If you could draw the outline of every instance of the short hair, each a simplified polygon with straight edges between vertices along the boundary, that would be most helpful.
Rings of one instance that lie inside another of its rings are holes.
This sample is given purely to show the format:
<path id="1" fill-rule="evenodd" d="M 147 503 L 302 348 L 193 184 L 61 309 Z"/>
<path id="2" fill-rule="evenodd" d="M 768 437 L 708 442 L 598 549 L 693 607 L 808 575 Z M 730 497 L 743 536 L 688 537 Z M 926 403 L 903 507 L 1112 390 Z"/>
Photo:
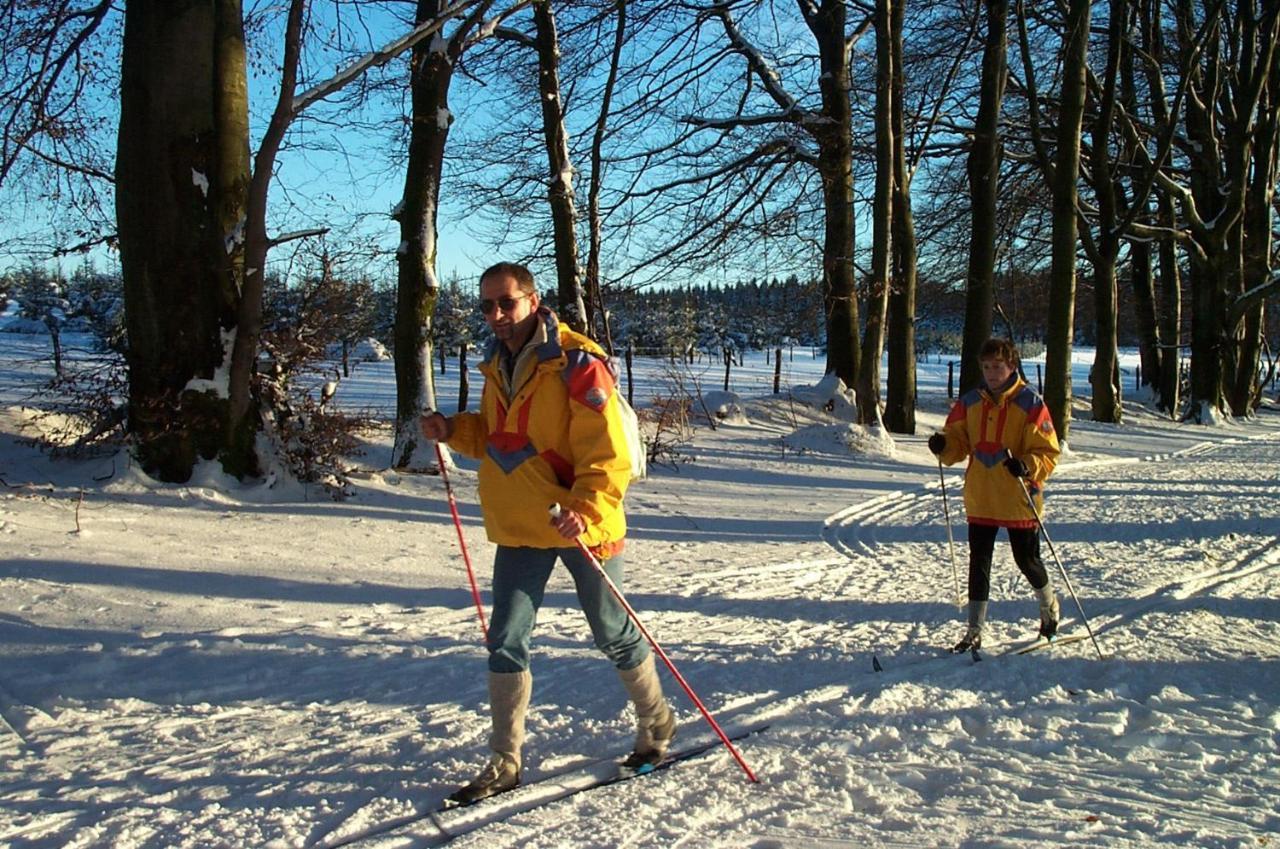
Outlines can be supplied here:
<path id="1" fill-rule="evenodd" d="M 536 294 L 536 285 L 531 271 L 524 265 L 512 262 L 499 262 L 486 269 L 479 277 L 481 283 L 491 275 L 505 274 L 509 275 L 516 280 L 519 289 L 526 294 Z"/>
<path id="2" fill-rule="evenodd" d="M 1020 370 L 1020 354 L 1013 342 L 1007 339 L 995 337 L 989 339 L 981 346 L 978 357 L 979 361 L 990 359 L 1001 360 L 1007 363 L 1016 371 Z"/>

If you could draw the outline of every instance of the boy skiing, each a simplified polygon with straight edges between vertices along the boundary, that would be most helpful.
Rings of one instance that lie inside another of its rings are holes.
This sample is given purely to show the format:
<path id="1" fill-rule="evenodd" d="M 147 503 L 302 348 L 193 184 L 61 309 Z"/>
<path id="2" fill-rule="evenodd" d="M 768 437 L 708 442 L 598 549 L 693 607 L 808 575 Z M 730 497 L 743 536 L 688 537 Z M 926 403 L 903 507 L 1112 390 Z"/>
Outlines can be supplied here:
<path id="1" fill-rule="evenodd" d="M 1037 593 L 1040 615 L 1039 637 L 1050 639 L 1058 632 L 1059 603 L 1041 558 L 1037 521 L 1030 511 L 1018 477 L 1024 480 L 1039 512 L 1043 516 L 1043 486 L 1056 464 L 1060 449 L 1052 421 L 1044 402 L 1019 376 L 1020 354 L 1008 340 L 993 338 L 984 343 L 979 353 L 984 385 L 966 393 L 954 404 L 942 431 L 929 437 L 928 446 L 944 465 L 952 465 L 969 457 L 965 474 L 964 497 L 970 548 L 968 626 L 964 636 L 951 651 L 964 652 L 981 647 L 990 589 L 990 572 L 996 536 L 1000 528 L 1006 528 L 1015 563 Z"/>

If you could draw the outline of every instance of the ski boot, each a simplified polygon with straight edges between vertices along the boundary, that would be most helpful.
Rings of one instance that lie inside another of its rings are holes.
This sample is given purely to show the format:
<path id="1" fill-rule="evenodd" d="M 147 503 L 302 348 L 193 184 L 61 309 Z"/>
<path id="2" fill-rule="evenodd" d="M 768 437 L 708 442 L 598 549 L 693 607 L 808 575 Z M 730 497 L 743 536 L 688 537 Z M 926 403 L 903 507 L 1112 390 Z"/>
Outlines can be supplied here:
<path id="1" fill-rule="evenodd" d="M 981 647 L 981 636 L 987 612 L 988 602 L 984 600 L 982 601 L 970 600 L 968 608 L 968 628 L 964 637 L 951 649 L 951 653 L 961 653 L 975 651 Z"/>
<path id="2" fill-rule="evenodd" d="M 980 648 L 982 643 L 981 632 L 977 630 L 970 629 L 961 640 L 950 649 L 951 653 L 957 653 L 957 654 L 974 651 Z"/>
<path id="3" fill-rule="evenodd" d="M 494 753 L 475 779 L 446 798 L 454 805 L 467 805 L 520 786 L 520 768 L 508 755 Z"/>
<path id="4" fill-rule="evenodd" d="M 1044 587 L 1035 589 L 1039 603 L 1040 621 L 1038 633 L 1039 638 L 1046 640 L 1052 640 L 1057 634 L 1060 615 L 1060 606 L 1058 598 L 1052 587 L 1051 583 L 1047 583 Z"/>

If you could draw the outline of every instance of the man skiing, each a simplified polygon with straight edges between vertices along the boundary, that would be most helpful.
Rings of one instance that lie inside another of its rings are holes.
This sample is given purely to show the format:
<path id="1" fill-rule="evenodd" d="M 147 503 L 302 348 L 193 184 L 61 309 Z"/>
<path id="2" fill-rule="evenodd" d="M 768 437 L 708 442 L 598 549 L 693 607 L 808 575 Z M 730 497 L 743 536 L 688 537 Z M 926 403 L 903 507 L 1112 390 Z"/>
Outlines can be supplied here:
<path id="1" fill-rule="evenodd" d="M 485 377 L 480 411 L 447 417 L 432 411 L 419 420 L 424 436 L 479 460 L 479 496 L 488 539 L 497 545 L 493 569 L 493 607 L 487 641 L 491 716 L 490 757 L 475 779 L 450 796 L 452 802 L 469 803 L 519 785 L 525 716 L 531 695 L 530 636 L 546 584 L 558 558 L 568 568 L 597 646 L 614 664 L 638 715 L 636 741 L 623 767 L 636 768 L 661 762 L 675 733 L 675 716 L 664 698 L 649 645 L 575 542 L 580 538 L 617 586 L 623 585 L 625 520 L 622 501 L 630 478 L 631 464 L 613 378 L 600 348 L 588 338 L 561 325 L 553 312 L 541 304 L 533 278 L 526 266 L 498 262 L 480 277 L 480 309 L 495 338 L 479 368 Z M 564 508 L 556 518 L 548 519 L 548 506 L 559 503 Z"/>
<path id="2" fill-rule="evenodd" d="M 1043 516 L 1043 486 L 1056 464 L 1060 449 L 1052 421 L 1043 400 L 1019 377 L 1020 354 L 1011 341 L 990 338 L 979 350 L 984 386 L 968 391 L 954 404 L 942 431 L 929 437 L 928 447 L 947 466 L 969 458 L 965 474 L 964 495 L 970 549 L 968 626 L 963 638 L 951 649 L 958 653 L 981 647 L 990 589 L 990 572 L 995 540 L 1000 527 L 1006 528 L 1015 562 L 1036 592 L 1040 611 L 1039 635 L 1047 640 L 1056 634 L 1059 617 L 1059 602 L 1041 558 L 1037 521 L 1030 511 L 1019 478 L 1023 479 Z"/>

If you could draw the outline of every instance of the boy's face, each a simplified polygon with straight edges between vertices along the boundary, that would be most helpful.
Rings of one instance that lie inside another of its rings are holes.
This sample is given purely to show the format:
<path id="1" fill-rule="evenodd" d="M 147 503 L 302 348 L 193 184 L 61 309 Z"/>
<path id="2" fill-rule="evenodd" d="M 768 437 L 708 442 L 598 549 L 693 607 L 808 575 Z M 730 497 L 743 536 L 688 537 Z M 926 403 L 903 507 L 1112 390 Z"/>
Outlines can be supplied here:
<path id="1" fill-rule="evenodd" d="M 987 358 L 980 361 L 984 380 L 988 389 L 995 392 L 1006 383 L 1014 372 L 1014 368 L 1007 362 L 1002 359 Z"/>

